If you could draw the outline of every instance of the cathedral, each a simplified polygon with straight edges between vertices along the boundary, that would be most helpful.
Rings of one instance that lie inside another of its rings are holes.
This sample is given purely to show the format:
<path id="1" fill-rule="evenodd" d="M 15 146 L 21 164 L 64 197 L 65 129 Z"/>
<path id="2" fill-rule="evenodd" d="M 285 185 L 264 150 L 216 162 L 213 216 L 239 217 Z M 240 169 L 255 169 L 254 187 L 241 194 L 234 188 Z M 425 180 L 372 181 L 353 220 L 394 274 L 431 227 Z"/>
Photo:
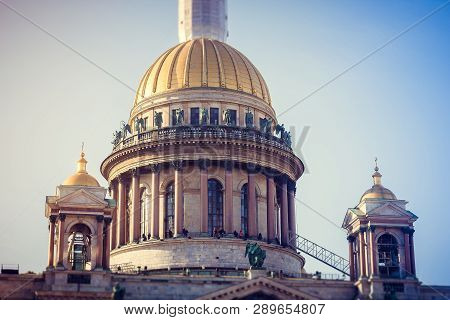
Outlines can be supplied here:
<path id="1" fill-rule="evenodd" d="M 10 299 L 356 299 L 444 299 L 449 297 L 450 287 L 425 286 L 417 279 L 414 248 L 414 225 L 418 217 L 407 209 L 405 200 L 397 199 L 394 193 L 382 185 L 380 169 L 376 165 L 372 177 L 372 187 L 363 193 L 356 206 L 347 210 L 341 227 L 347 231 L 348 257 L 341 257 L 298 235 L 296 228 L 296 183 L 304 174 L 304 163 L 292 150 L 291 133 L 278 121 L 266 81 L 248 57 L 227 43 L 227 0 L 179 0 L 179 43 L 161 54 L 141 78 L 128 119 L 115 131 L 112 150 L 100 165 L 101 174 L 109 183 L 105 188 L 87 171 L 87 155 L 82 151 L 75 172 L 59 185 L 55 195 L 47 196 L 45 202 L 45 217 L 49 225 L 48 266 L 42 274 L 18 274 L 3 271 L 0 277 L 0 296 Z M 333 278 L 307 273 L 306 254 L 336 269 L 342 276 Z"/>

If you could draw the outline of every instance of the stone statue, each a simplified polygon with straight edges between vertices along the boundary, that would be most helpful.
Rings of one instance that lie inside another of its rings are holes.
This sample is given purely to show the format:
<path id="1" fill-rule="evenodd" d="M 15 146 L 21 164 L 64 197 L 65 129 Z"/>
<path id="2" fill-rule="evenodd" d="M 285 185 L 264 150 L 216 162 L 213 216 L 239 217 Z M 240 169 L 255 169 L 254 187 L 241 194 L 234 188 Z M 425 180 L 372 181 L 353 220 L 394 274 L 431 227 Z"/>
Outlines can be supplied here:
<path id="1" fill-rule="evenodd" d="M 122 288 L 118 283 L 116 284 L 115 284 L 113 288 L 112 299 L 115 300 L 123 300 L 125 295 L 125 288 Z"/>
<path id="2" fill-rule="evenodd" d="M 131 135 L 131 129 L 130 125 L 126 123 L 123 121 L 121 121 L 121 132 L 122 136 L 121 137 L 123 140 L 126 139 L 127 133 L 130 133 Z"/>
<path id="3" fill-rule="evenodd" d="M 122 136 L 122 132 L 120 131 L 115 131 L 113 134 L 113 141 L 111 142 L 115 147 L 120 141 Z"/>
<path id="4" fill-rule="evenodd" d="M 246 126 L 247 128 L 251 128 L 253 127 L 254 117 L 252 112 L 248 111 L 247 111 L 245 115 L 245 120 Z"/>
<path id="5" fill-rule="evenodd" d="M 175 115 L 176 121 L 175 125 L 182 125 L 184 122 L 184 110 L 180 108 L 176 110 Z"/>
<path id="6" fill-rule="evenodd" d="M 272 119 L 263 118 L 265 119 L 261 119 L 260 130 L 262 132 L 268 134 L 270 134 L 272 130 Z"/>
<path id="7" fill-rule="evenodd" d="M 157 128 L 160 129 L 163 123 L 163 116 L 162 112 L 155 112 L 154 115 L 154 123 Z"/>
<path id="8" fill-rule="evenodd" d="M 291 133 L 287 131 L 285 132 L 285 136 L 283 140 L 286 144 L 287 146 L 291 147 L 292 145 Z"/>
<path id="9" fill-rule="evenodd" d="M 225 125 L 230 126 L 232 125 L 231 112 L 231 110 L 230 109 L 226 109 L 223 113 L 223 120 L 225 124 Z"/>
<path id="10" fill-rule="evenodd" d="M 208 109 L 203 107 L 200 110 L 200 124 L 203 125 L 207 125 L 209 120 L 209 118 Z"/>
<path id="11" fill-rule="evenodd" d="M 145 126 L 145 122 L 143 118 L 142 117 L 140 118 L 136 117 L 135 120 L 135 132 L 139 133 L 138 134 L 146 130 Z"/>
<path id="12" fill-rule="evenodd" d="M 285 131 L 284 124 L 280 125 L 281 124 L 277 124 L 275 127 L 275 131 L 277 135 L 278 134 L 280 133 L 280 138 L 283 138 L 283 135 Z"/>
<path id="13" fill-rule="evenodd" d="M 266 257 L 266 251 L 262 249 L 261 248 L 258 243 L 252 243 L 248 242 L 246 246 L 245 256 L 246 258 L 248 254 L 249 262 L 250 264 L 252 269 L 258 268 L 262 268 L 264 261 Z"/>

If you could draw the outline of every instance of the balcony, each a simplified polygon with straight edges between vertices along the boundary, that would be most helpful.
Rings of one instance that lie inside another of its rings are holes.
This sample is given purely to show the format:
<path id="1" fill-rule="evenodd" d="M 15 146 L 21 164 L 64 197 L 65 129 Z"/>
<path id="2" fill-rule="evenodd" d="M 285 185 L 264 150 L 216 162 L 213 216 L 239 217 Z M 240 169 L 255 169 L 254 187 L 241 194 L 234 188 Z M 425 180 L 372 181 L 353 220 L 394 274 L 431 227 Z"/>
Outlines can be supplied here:
<path id="1" fill-rule="evenodd" d="M 207 125 L 203 126 L 177 126 L 151 130 L 140 133 L 121 139 L 118 143 L 114 145 L 112 152 L 115 152 L 128 147 L 143 143 L 153 142 L 153 141 L 176 140 L 207 139 L 243 140 L 264 144 L 281 149 L 285 151 L 291 151 L 292 149 L 285 141 L 271 134 L 265 133 L 253 128 L 244 128 L 232 126 L 214 125 L 215 126 Z"/>

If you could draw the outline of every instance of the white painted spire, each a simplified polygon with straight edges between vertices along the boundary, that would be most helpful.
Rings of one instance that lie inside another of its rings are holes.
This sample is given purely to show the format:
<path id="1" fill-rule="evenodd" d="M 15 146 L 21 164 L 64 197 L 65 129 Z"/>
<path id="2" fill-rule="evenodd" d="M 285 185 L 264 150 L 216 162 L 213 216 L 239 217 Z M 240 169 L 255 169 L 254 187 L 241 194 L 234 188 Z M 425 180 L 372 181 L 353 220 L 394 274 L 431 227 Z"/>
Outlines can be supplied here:
<path id="1" fill-rule="evenodd" d="M 227 23 L 228 19 L 227 12 L 227 0 L 178 0 L 178 6 L 179 14 L 178 19 L 179 41 L 184 42 L 192 39 L 204 37 L 225 42 L 228 35 Z"/>

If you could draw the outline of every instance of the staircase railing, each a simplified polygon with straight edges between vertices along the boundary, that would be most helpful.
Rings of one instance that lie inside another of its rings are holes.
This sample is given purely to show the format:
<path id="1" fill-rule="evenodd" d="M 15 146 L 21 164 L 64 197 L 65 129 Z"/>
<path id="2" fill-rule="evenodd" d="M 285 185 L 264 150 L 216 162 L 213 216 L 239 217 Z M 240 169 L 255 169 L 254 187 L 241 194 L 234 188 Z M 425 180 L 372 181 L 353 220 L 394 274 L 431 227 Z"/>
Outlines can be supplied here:
<path id="1" fill-rule="evenodd" d="M 298 250 L 333 268 L 341 272 L 346 275 L 350 276 L 349 269 L 349 261 L 346 259 L 338 255 L 315 243 L 307 239 L 296 234 L 291 234 L 289 238 L 289 244 L 294 250 Z"/>

